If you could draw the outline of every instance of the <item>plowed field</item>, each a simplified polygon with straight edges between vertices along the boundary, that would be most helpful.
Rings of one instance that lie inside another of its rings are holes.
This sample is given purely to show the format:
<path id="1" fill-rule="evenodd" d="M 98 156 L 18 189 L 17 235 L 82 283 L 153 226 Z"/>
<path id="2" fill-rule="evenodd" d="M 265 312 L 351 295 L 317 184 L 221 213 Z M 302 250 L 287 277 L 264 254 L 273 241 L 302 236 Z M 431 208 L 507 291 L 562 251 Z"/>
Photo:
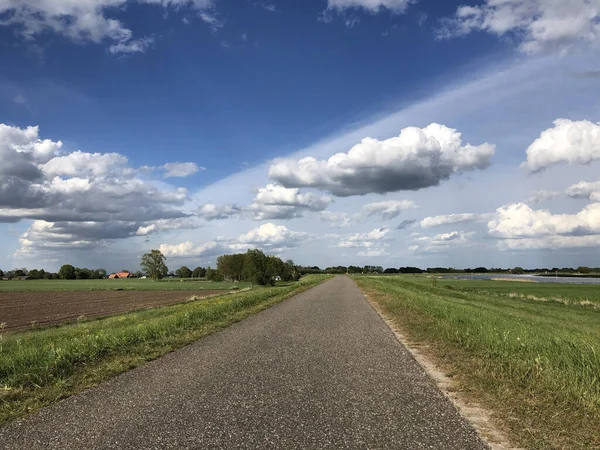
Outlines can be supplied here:
<path id="1" fill-rule="evenodd" d="M 44 325 L 76 320 L 80 318 L 100 317 L 134 310 L 167 305 L 184 302 L 192 297 L 201 298 L 228 292 L 221 290 L 212 290 L 188 291 L 122 291 L 58 292 L 0 292 L 0 324 L 4 323 L 4 331 L 28 328 L 34 325 Z"/>

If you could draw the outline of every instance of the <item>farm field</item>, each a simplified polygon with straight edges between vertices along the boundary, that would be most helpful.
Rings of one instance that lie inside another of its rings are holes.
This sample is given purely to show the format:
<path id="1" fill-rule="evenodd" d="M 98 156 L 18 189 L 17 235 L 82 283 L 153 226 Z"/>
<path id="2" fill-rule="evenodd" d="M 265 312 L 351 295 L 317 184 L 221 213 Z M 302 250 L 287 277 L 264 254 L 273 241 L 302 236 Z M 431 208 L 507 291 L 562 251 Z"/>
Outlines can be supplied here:
<path id="1" fill-rule="evenodd" d="M 229 290 L 236 287 L 240 289 L 250 287 L 250 283 L 244 282 L 232 283 L 234 282 L 223 282 L 195 281 L 191 279 L 182 280 L 176 279 L 156 281 L 149 279 L 102 279 L 98 280 L 36 280 L 14 281 L 0 281 L 0 292 L 42 292 L 75 291 L 116 290 L 154 291 L 177 290 L 198 290 L 202 289 L 217 290 Z"/>
<path id="2" fill-rule="evenodd" d="M 9 331 L 43 325 L 47 325 L 87 318 L 93 318 L 142 309 L 184 302 L 192 298 L 199 299 L 225 293 L 231 291 L 206 289 L 193 291 L 186 290 L 150 291 L 115 290 L 109 291 L 80 291 L 32 292 L 0 292 L 0 321 L 3 325 L 4 331 Z"/>
<path id="3" fill-rule="evenodd" d="M 502 280 L 435 278 L 422 276 L 400 275 L 393 278 L 401 278 L 409 282 L 429 286 L 434 284 L 438 287 L 453 290 L 475 293 L 479 292 L 498 296 L 526 298 L 530 300 L 549 301 L 579 305 L 594 304 L 600 306 L 600 284 L 578 284 L 544 283 L 542 279 L 535 282 L 509 281 Z M 503 275 L 498 275 L 499 279 Z"/>
<path id="4" fill-rule="evenodd" d="M 407 339 L 429 357 L 455 381 L 455 388 L 488 408 L 519 448 L 534 449 L 600 449 L 600 356 L 600 309 L 586 303 L 593 300 L 598 305 L 598 286 L 547 286 L 539 284 L 497 281 L 445 280 L 405 276 L 355 276 L 355 280 L 363 291 L 398 328 Z M 557 295 L 570 299 L 569 303 L 533 300 L 527 296 L 548 297 Z"/>

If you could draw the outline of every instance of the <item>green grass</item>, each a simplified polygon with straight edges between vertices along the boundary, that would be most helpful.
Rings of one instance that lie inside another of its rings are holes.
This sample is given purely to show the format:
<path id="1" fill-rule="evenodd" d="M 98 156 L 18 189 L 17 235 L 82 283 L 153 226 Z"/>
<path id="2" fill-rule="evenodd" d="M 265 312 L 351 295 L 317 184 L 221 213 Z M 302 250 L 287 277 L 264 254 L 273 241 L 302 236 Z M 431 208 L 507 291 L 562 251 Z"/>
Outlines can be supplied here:
<path id="1" fill-rule="evenodd" d="M 600 284 L 577 284 L 532 282 L 466 279 L 443 279 L 437 278 L 433 283 L 432 278 L 416 277 L 411 278 L 403 276 L 406 281 L 428 285 L 435 284 L 440 287 L 475 293 L 479 292 L 497 296 L 529 298 L 530 300 L 551 301 L 576 305 L 585 305 L 594 304 L 600 306 Z M 497 276 L 501 278 L 502 274 Z"/>
<path id="2" fill-rule="evenodd" d="M 115 289 L 148 291 L 167 290 L 198 290 L 202 289 L 211 290 L 228 290 L 236 288 L 243 289 L 251 286 L 251 284 L 246 282 L 240 282 L 236 283 L 228 282 L 218 282 L 196 281 L 189 279 L 182 281 L 178 279 L 155 281 L 148 279 L 104 279 L 100 280 L 36 280 L 14 281 L 0 281 L 0 292 L 35 292 L 70 291 L 111 290 Z"/>
<path id="3" fill-rule="evenodd" d="M 260 288 L 208 300 L 146 310 L 108 318 L 40 330 L 0 335 L 0 423 L 28 413 L 94 385 L 110 377 L 190 343 L 205 335 L 218 330 L 324 281 L 328 276 L 305 276 L 301 281 L 288 286 Z"/>
<path id="4" fill-rule="evenodd" d="M 484 291 L 474 284 L 475 291 L 448 289 L 446 280 L 438 280 L 437 285 L 402 277 L 355 277 L 356 281 L 413 342 L 426 345 L 423 350 L 455 377 L 458 388 L 487 406 L 499 420 L 518 446 L 533 449 L 591 449 L 600 447 L 600 310 L 554 302 L 542 302 L 525 298 L 514 298 Z M 524 283 L 511 283 L 510 289 L 527 293 L 540 287 Z M 576 298 L 575 289 L 582 289 L 581 299 L 589 295 L 588 286 L 569 287 L 571 295 Z"/>

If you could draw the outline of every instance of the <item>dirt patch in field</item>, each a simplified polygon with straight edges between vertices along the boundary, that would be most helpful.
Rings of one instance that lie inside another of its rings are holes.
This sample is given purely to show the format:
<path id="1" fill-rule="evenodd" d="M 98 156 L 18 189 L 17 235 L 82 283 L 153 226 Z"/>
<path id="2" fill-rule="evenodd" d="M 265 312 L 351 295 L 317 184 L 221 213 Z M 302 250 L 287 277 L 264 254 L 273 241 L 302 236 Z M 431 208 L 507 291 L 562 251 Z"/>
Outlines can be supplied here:
<path id="1" fill-rule="evenodd" d="M 94 318 L 122 313 L 130 311 L 185 302 L 193 298 L 200 299 L 228 292 L 221 290 L 211 290 L 191 291 L 117 291 L 63 292 L 0 292 L 0 324 L 4 324 L 4 331 L 10 331 L 29 328 L 36 325 L 46 325 L 77 320 L 83 318 Z"/>

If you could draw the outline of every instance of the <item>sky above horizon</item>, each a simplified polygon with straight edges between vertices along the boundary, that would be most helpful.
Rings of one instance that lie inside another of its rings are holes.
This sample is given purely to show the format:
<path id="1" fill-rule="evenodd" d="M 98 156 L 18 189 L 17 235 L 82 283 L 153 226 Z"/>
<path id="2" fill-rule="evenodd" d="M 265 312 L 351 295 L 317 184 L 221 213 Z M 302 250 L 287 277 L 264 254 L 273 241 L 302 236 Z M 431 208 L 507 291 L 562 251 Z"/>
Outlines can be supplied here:
<path id="1" fill-rule="evenodd" d="M 486 267 L 535 267 L 600 266 L 600 64 L 600 0 L 311 0 L 302 2 L 275 0 L 0 0 L 0 269 L 33 268 L 56 270 L 66 262 L 80 267 L 137 270 L 142 253 L 158 248 L 166 255 L 169 268 L 215 265 L 217 255 L 257 248 L 303 265 L 346 265 Z"/>

